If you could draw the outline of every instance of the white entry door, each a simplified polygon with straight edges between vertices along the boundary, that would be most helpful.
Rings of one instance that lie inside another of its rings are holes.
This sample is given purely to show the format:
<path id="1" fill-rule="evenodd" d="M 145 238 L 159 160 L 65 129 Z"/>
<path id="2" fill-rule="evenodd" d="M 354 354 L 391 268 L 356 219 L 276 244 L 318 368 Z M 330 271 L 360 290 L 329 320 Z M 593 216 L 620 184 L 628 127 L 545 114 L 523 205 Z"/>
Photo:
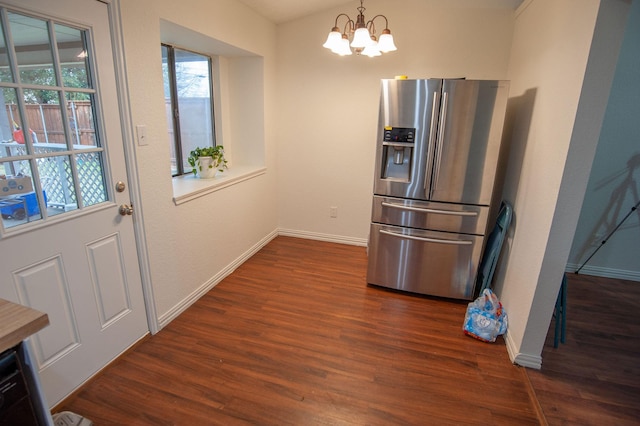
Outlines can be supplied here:
<path id="1" fill-rule="evenodd" d="M 130 203 L 124 153 L 122 125 L 118 100 L 108 5 L 98 0 L 0 0 L 0 213 L 0 297 L 47 313 L 51 324 L 30 339 L 47 402 L 53 406 L 148 332 L 131 209 L 119 207 Z"/>

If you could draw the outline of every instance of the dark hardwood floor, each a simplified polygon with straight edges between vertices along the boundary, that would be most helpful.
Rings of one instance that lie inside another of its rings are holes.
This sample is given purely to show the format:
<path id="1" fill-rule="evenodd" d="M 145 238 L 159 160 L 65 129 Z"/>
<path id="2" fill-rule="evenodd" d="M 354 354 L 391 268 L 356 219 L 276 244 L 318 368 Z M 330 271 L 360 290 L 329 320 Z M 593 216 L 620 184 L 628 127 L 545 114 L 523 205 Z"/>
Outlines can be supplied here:
<path id="1" fill-rule="evenodd" d="M 55 409 L 73 411 L 91 419 L 95 425 L 421 425 L 431 424 L 534 425 L 539 423 L 524 370 L 511 364 L 501 338 L 494 344 L 485 344 L 464 335 L 461 328 L 467 303 L 410 296 L 365 285 L 366 255 L 364 248 L 279 236 L 161 331 L 135 346 Z"/>
<path id="2" fill-rule="evenodd" d="M 501 338 L 494 344 L 481 343 L 463 335 L 461 329 L 466 303 L 408 295 L 365 286 L 366 254 L 363 248 L 279 236 L 154 337 L 147 337 L 55 409 L 70 410 L 93 420 L 95 425 L 423 425 L 440 424 L 517 425 L 538 424 L 561 425 L 640 425 L 640 321 L 637 313 L 640 302 L 640 283 L 569 274 L 567 342 L 553 349 L 553 321 L 543 353 L 543 368 L 539 371 L 512 366 Z"/>
<path id="3" fill-rule="evenodd" d="M 488 345 L 466 337 L 460 331 L 466 303 L 411 296 L 365 286 L 366 255 L 363 248 L 298 239 L 278 237 L 162 331 L 138 344 L 56 409 L 81 413 L 99 425 L 231 425 L 235 424 L 312 425 L 471 424 L 640 425 L 640 316 L 640 283 L 568 274 L 567 342 L 553 349 L 553 321 L 543 353 L 543 367 L 540 372 L 511 365 L 502 340 Z M 529 398 L 529 382 L 533 387 L 533 400 Z"/>
<path id="4" fill-rule="evenodd" d="M 640 419 L 640 296 L 640 283 L 631 281 L 593 277 L 585 275 L 567 274 L 568 282 L 567 324 L 566 343 L 553 348 L 554 324 L 553 320 L 542 354 L 543 362 L 541 371 L 526 370 L 547 422 L 551 425 L 640 425 Z"/>

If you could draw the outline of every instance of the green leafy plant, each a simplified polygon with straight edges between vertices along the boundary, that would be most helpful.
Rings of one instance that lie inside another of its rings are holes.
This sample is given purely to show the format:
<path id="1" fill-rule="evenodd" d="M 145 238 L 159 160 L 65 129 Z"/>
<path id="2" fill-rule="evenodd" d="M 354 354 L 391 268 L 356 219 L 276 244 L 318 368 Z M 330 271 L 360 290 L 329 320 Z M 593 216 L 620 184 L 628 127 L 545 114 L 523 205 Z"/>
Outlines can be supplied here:
<path id="1" fill-rule="evenodd" d="M 202 171 L 202 167 L 199 158 L 202 157 L 210 157 L 213 159 L 212 163 L 207 167 L 212 168 L 217 168 L 221 173 L 227 168 L 227 161 L 224 156 L 224 149 L 222 145 L 219 145 L 211 147 L 198 147 L 191 151 L 188 158 L 188 162 L 192 168 L 194 176 L 198 171 Z"/>

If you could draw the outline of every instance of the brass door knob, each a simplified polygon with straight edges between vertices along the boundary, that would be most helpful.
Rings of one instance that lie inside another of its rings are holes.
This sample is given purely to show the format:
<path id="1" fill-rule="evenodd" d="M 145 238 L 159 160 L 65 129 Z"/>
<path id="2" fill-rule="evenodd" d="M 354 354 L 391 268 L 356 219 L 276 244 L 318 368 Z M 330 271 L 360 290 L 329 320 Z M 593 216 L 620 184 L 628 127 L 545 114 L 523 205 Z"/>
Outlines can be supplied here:
<path id="1" fill-rule="evenodd" d="M 121 216 L 132 215 L 133 213 L 133 207 L 129 205 L 125 204 L 122 204 L 119 208 L 119 212 Z"/>

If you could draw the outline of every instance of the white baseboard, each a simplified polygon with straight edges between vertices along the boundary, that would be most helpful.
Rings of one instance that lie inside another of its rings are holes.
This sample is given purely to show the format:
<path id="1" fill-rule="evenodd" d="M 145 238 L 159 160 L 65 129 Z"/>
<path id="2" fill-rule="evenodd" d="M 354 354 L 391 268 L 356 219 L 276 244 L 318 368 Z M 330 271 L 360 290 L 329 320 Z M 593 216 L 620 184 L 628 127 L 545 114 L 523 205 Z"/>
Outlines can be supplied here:
<path id="1" fill-rule="evenodd" d="M 542 365 L 542 359 L 541 355 L 535 355 L 520 353 L 517 349 L 515 343 L 511 337 L 508 330 L 504 337 L 506 344 L 507 351 L 511 361 L 515 364 L 533 369 L 540 370 Z"/>
<path id="2" fill-rule="evenodd" d="M 341 235 L 323 234 L 319 233 L 281 228 L 278 231 L 278 235 L 323 241 L 349 245 L 362 246 L 366 247 L 368 242 L 367 239 L 349 237 L 339 236 Z"/>
<path id="3" fill-rule="evenodd" d="M 159 329 L 161 329 L 177 317 L 210 290 L 261 249 L 278 235 L 277 230 L 274 230 L 220 271 L 170 310 L 158 319 Z"/>
<path id="4" fill-rule="evenodd" d="M 640 272 L 634 271 L 616 269 L 585 265 L 581 270 L 580 274 L 597 276 L 601 277 L 618 279 L 636 281 L 640 281 Z M 565 271 L 572 273 L 576 271 L 581 265 L 573 264 L 567 264 Z"/>

